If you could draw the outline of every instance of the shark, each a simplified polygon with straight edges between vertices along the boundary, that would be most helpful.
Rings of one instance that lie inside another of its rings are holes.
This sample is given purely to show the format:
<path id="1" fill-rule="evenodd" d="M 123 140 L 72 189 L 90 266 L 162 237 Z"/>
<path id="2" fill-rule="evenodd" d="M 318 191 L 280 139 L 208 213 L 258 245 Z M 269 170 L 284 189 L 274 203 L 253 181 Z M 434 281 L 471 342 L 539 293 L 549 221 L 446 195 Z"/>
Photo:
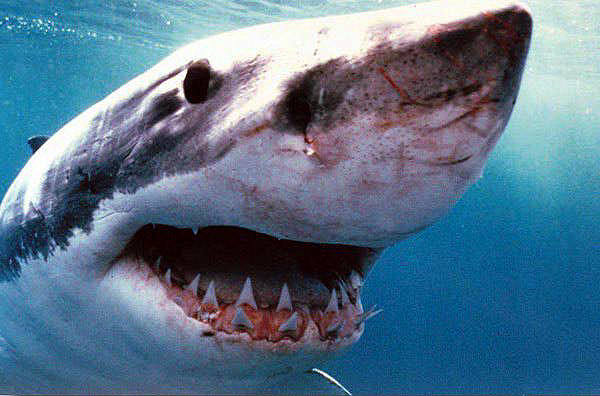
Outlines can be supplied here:
<path id="1" fill-rule="evenodd" d="M 506 0 L 477 1 L 448 0 L 368 12 L 265 24 L 207 37 L 183 47 L 73 119 L 47 139 L 38 137 L 29 142 L 35 151 L 7 191 L 0 206 L 0 392 L 5 393 L 231 393 L 284 392 L 308 382 L 304 373 L 356 344 L 365 330 L 365 321 L 380 311 L 363 307 L 360 290 L 382 251 L 443 217 L 479 177 L 515 106 L 532 32 L 532 16 L 526 5 Z"/>

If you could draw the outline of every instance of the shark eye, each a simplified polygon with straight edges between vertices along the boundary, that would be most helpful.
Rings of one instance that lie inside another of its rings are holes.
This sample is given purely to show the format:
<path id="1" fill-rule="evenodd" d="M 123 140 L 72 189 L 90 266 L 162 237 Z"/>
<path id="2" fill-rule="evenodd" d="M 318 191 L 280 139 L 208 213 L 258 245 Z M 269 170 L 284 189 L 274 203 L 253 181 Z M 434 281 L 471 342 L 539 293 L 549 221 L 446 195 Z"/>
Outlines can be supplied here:
<path id="1" fill-rule="evenodd" d="M 312 119 L 312 112 L 310 104 L 304 92 L 300 89 L 296 89 L 289 93 L 287 100 L 287 110 L 290 123 L 303 131 L 305 130 Z"/>
<path id="2" fill-rule="evenodd" d="M 209 83 L 211 78 L 210 67 L 208 60 L 204 59 L 195 62 L 189 66 L 183 83 L 184 94 L 187 101 L 192 104 L 196 104 L 204 102 L 208 98 Z"/>

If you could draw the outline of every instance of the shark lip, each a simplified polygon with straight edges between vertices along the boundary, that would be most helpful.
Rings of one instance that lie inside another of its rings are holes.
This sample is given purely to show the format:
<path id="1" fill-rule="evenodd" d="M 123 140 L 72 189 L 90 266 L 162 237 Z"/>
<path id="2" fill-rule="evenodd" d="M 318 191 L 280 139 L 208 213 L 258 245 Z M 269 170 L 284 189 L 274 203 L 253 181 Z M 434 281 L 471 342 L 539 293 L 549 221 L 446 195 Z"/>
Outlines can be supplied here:
<path id="1" fill-rule="evenodd" d="M 358 338 L 364 329 L 364 321 L 378 312 L 374 309 L 364 312 L 360 296 L 364 276 L 378 255 L 378 251 L 373 248 L 343 245 L 311 243 L 282 239 L 243 228 L 228 226 L 214 226 L 197 229 L 183 229 L 161 224 L 148 224 L 139 229 L 119 257 L 132 259 L 150 268 L 146 272 L 159 279 L 168 299 L 180 307 L 187 317 L 204 323 L 204 336 L 248 334 L 252 340 L 276 342 L 284 340 L 295 342 L 304 339 L 305 333 L 316 335 L 321 342 L 345 343 Z"/>

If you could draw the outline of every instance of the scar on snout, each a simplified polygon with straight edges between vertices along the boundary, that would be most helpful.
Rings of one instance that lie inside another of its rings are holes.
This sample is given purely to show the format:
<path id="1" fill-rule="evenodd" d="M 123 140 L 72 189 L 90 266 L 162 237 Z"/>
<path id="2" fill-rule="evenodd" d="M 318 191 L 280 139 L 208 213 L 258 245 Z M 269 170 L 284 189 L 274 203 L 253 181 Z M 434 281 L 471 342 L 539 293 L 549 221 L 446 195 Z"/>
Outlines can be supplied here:
<path id="1" fill-rule="evenodd" d="M 398 85 L 395 82 L 392 78 L 388 75 L 383 67 L 379 67 L 378 70 L 379 72 L 386 80 L 398 93 L 403 99 L 411 103 L 413 102 L 409 95 Z"/>
<path id="2" fill-rule="evenodd" d="M 406 91 L 399 86 L 388 74 L 383 67 L 379 67 L 378 70 L 379 72 L 385 79 L 402 98 L 404 100 L 404 104 L 409 104 L 419 106 L 428 106 L 427 104 L 416 101 L 411 98 Z"/>

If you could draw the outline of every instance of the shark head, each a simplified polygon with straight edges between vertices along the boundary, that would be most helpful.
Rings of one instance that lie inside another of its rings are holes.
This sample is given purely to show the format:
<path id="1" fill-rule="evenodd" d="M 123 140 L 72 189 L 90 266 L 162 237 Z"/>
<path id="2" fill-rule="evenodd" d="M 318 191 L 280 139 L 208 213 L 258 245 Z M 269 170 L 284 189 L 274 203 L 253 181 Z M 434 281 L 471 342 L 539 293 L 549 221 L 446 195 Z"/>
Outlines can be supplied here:
<path id="1" fill-rule="evenodd" d="M 360 294 L 365 277 L 383 248 L 419 231 L 446 213 L 481 173 L 486 159 L 505 128 L 515 102 L 531 34 L 531 17 L 525 6 L 509 1 L 472 2 L 444 1 L 381 11 L 262 25 L 215 36 L 187 45 L 81 114 L 41 145 L 12 184 L 0 206 L 0 382 L 2 391 L 46 392 L 214 392 L 260 390 L 269 380 L 297 375 L 358 340 L 372 311 L 363 309 Z"/>

